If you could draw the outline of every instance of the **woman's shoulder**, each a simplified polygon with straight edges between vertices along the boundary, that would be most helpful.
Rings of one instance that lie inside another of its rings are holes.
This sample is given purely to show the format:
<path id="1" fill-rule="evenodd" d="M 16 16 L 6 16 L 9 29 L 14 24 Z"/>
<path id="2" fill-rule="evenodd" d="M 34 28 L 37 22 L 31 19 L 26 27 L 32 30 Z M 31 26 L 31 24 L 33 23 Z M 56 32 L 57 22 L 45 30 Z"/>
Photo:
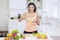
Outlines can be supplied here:
<path id="1" fill-rule="evenodd" d="M 35 13 L 36 15 L 40 15 L 36 12 Z"/>
<path id="2" fill-rule="evenodd" d="M 24 14 L 27 14 L 29 12 L 24 12 Z"/>
<path id="3" fill-rule="evenodd" d="M 25 17 L 28 13 L 29 12 L 24 12 Z"/>

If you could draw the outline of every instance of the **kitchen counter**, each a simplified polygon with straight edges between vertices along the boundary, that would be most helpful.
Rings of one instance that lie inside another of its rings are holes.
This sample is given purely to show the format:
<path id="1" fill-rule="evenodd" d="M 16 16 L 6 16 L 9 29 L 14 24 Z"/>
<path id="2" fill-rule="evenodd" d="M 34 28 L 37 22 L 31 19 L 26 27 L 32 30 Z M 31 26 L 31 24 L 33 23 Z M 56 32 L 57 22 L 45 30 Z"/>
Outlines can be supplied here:
<path id="1" fill-rule="evenodd" d="M 28 36 L 24 39 L 20 38 L 19 40 L 53 40 L 49 35 L 47 39 L 38 39 L 35 37 L 31 35 L 32 36 Z M 4 40 L 4 37 L 1 37 L 0 40 Z"/>

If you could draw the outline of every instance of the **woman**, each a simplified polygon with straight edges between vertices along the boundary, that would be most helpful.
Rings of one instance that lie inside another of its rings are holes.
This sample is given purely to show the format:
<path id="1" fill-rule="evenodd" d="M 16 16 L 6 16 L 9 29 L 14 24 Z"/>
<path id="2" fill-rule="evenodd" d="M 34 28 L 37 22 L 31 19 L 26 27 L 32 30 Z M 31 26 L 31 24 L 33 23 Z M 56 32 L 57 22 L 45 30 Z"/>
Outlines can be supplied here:
<path id="1" fill-rule="evenodd" d="M 26 21 L 26 26 L 25 24 L 24 34 L 31 34 L 34 33 L 32 32 L 37 33 L 37 28 L 36 30 L 37 25 L 41 24 L 40 23 L 39 16 L 37 12 L 36 11 L 36 7 L 34 3 L 29 3 L 28 6 L 28 12 L 25 12 L 21 17 L 19 20 L 19 22 L 23 20 L 24 18 Z"/>

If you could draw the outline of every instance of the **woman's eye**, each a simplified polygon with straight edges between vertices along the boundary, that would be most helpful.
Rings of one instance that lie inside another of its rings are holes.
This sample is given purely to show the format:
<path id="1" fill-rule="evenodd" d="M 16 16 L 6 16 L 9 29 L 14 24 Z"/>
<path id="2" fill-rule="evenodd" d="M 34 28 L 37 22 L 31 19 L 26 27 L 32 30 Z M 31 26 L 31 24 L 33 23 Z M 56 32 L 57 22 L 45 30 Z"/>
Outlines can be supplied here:
<path id="1" fill-rule="evenodd" d="M 31 8 L 31 7 L 30 6 L 30 8 Z"/>
<path id="2" fill-rule="evenodd" d="M 34 7 L 30 7 L 28 8 L 32 8 Z"/>
<path id="3" fill-rule="evenodd" d="M 33 7 L 32 6 L 32 8 L 33 8 Z"/>

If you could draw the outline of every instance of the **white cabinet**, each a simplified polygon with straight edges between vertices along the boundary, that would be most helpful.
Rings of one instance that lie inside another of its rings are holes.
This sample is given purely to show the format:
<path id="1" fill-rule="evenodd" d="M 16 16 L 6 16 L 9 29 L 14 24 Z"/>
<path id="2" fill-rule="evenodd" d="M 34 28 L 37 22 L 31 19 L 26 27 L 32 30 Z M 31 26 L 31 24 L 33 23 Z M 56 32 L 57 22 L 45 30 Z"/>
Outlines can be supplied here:
<path id="1" fill-rule="evenodd" d="M 43 17 L 47 17 L 45 16 L 50 17 L 57 17 L 57 5 L 58 1 L 57 3 L 58 0 L 42 0 L 42 10 L 43 14 L 42 12 Z"/>
<path id="2" fill-rule="evenodd" d="M 9 9 L 25 9 L 26 7 L 26 0 L 9 0 Z"/>

